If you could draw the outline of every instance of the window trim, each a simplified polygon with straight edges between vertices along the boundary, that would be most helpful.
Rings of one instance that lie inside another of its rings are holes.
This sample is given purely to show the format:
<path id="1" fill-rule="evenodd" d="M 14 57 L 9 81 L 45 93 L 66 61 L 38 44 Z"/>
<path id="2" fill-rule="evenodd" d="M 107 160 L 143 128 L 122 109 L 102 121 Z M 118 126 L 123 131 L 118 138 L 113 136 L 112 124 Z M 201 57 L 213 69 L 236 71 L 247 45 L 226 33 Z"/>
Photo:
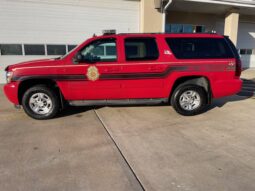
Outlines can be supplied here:
<path id="1" fill-rule="evenodd" d="M 123 42 L 124 46 L 124 56 L 125 62 L 146 62 L 157 61 L 160 57 L 160 53 L 157 39 L 156 37 L 152 37 L 148 36 L 149 37 L 125 37 Z M 158 53 L 157 58 L 153 59 L 139 60 L 140 59 L 134 60 L 128 60 L 126 54 L 125 43 L 127 39 L 152 39 L 155 41 L 157 53 Z"/>

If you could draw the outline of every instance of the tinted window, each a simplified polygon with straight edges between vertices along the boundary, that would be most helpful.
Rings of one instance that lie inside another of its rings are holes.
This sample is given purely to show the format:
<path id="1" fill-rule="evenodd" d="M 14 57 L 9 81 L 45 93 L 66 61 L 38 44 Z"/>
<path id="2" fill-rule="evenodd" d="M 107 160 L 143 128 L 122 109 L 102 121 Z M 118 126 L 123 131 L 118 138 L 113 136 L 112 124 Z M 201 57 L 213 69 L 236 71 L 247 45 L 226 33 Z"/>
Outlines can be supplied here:
<path id="1" fill-rule="evenodd" d="M 84 61 L 89 60 L 108 62 L 111 61 L 116 61 L 117 57 L 116 46 L 116 40 L 114 39 L 102 39 L 94 41 L 81 50 L 81 53 L 83 56 Z"/>
<path id="2" fill-rule="evenodd" d="M 157 47 L 156 40 L 153 38 L 129 38 L 125 39 L 125 48 L 126 60 L 130 61 L 135 60 L 156 60 L 159 56 L 158 48 Z"/>
<path id="3" fill-rule="evenodd" d="M 240 59 L 240 57 L 237 49 L 233 43 L 229 38 L 230 37 L 225 36 L 224 38 L 226 42 L 227 42 L 231 49 L 236 59 Z"/>
<path id="4" fill-rule="evenodd" d="M 25 56 L 26 55 L 45 55 L 45 49 L 44 45 L 29 45 L 28 44 L 24 45 Z"/>
<path id="5" fill-rule="evenodd" d="M 74 49 L 77 45 L 68 45 L 68 52 L 69 52 Z"/>
<path id="6" fill-rule="evenodd" d="M 106 50 L 106 55 L 116 55 L 116 46 L 106 46 L 105 52 Z"/>
<path id="7" fill-rule="evenodd" d="M 229 47 L 224 39 L 225 38 L 167 38 L 166 40 L 171 49 L 176 57 L 180 59 L 197 59 L 216 58 L 234 58 L 233 53 Z"/>
<path id="8" fill-rule="evenodd" d="M 1 44 L 0 47 L 1 55 L 22 55 L 22 45 L 20 44 Z"/>
<path id="9" fill-rule="evenodd" d="M 66 53 L 66 45 L 47 45 L 47 55 L 65 55 Z"/>

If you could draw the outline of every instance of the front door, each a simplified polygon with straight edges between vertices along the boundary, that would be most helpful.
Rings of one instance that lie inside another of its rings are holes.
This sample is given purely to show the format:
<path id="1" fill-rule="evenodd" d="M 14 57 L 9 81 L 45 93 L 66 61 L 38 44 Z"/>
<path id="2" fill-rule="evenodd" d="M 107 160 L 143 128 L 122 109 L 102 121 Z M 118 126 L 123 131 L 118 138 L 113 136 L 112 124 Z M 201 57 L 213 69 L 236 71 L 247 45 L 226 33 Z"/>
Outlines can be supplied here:
<path id="1" fill-rule="evenodd" d="M 94 40 L 79 51 L 81 53 L 82 59 L 76 66 L 72 67 L 77 75 L 83 73 L 85 79 L 83 80 L 73 81 L 69 84 L 69 88 L 72 92 L 72 100 L 91 100 L 114 99 L 118 99 L 121 95 L 121 91 L 120 89 L 121 85 L 119 80 L 107 80 L 107 75 L 120 71 L 120 67 L 118 65 L 117 43 L 117 39 L 113 38 L 101 38 L 103 39 Z"/>

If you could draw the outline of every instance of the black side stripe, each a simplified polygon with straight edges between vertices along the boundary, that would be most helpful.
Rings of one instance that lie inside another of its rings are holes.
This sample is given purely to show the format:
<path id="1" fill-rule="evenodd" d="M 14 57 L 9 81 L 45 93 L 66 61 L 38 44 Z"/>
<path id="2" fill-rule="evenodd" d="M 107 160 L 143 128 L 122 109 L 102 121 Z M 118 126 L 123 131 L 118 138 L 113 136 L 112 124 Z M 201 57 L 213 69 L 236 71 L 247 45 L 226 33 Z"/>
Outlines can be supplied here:
<path id="1" fill-rule="evenodd" d="M 12 79 L 12 81 L 21 81 L 33 79 L 50 79 L 60 81 L 82 81 L 87 80 L 87 77 L 84 75 L 68 74 L 70 75 L 60 75 L 56 74 L 54 75 L 38 75 L 22 76 L 14 76 Z"/>
<path id="2" fill-rule="evenodd" d="M 147 79 L 164 78 L 168 76 L 168 75 L 174 71 L 183 71 L 187 70 L 187 67 L 185 66 L 181 66 L 177 67 L 168 67 L 164 72 L 160 73 L 159 72 L 157 73 L 118 73 L 106 74 L 102 74 L 100 77 L 100 79 L 105 80 L 124 79 Z"/>
<path id="3" fill-rule="evenodd" d="M 127 80 L 138 79 L 147 79 L 164 78 L 168 76 L 171 73 L 175 71 L 183 71 L 187 70 L 187 66 L 176 66 L 172 67 L 168 67 L 164 72 L 150 73 L 119 73 L 105 74 L 101 74 L 99 80 L 122 80 L 129 79 Z M 40 75 L 20 76 L 14 76 L 11 81 L 22 81 L 32 79 L 50 79 L 60 81 L 86 81 L 88 80 L 86 75 L 84 74 L 69 74 L 67 75 L 56 74 L 52 75 Z"/>

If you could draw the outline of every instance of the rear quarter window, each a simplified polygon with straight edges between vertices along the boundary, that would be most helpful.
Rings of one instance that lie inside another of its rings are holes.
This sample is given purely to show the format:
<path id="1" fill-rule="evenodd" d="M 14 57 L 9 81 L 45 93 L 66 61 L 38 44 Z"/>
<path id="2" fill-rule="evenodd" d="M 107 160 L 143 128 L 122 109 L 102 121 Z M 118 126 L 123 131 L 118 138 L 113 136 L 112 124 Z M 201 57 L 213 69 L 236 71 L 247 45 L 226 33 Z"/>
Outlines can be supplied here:
<path id="1" fill-rule="evenodd" d="M 166 38 L 166 41 L 168 45 L 174 54 L 176 58 L 181 59 L 210 59 L 216 58 L 214 59 L 221 58 L 234 58 L 233 52 L 231 50 L 224 38 Z"/>

